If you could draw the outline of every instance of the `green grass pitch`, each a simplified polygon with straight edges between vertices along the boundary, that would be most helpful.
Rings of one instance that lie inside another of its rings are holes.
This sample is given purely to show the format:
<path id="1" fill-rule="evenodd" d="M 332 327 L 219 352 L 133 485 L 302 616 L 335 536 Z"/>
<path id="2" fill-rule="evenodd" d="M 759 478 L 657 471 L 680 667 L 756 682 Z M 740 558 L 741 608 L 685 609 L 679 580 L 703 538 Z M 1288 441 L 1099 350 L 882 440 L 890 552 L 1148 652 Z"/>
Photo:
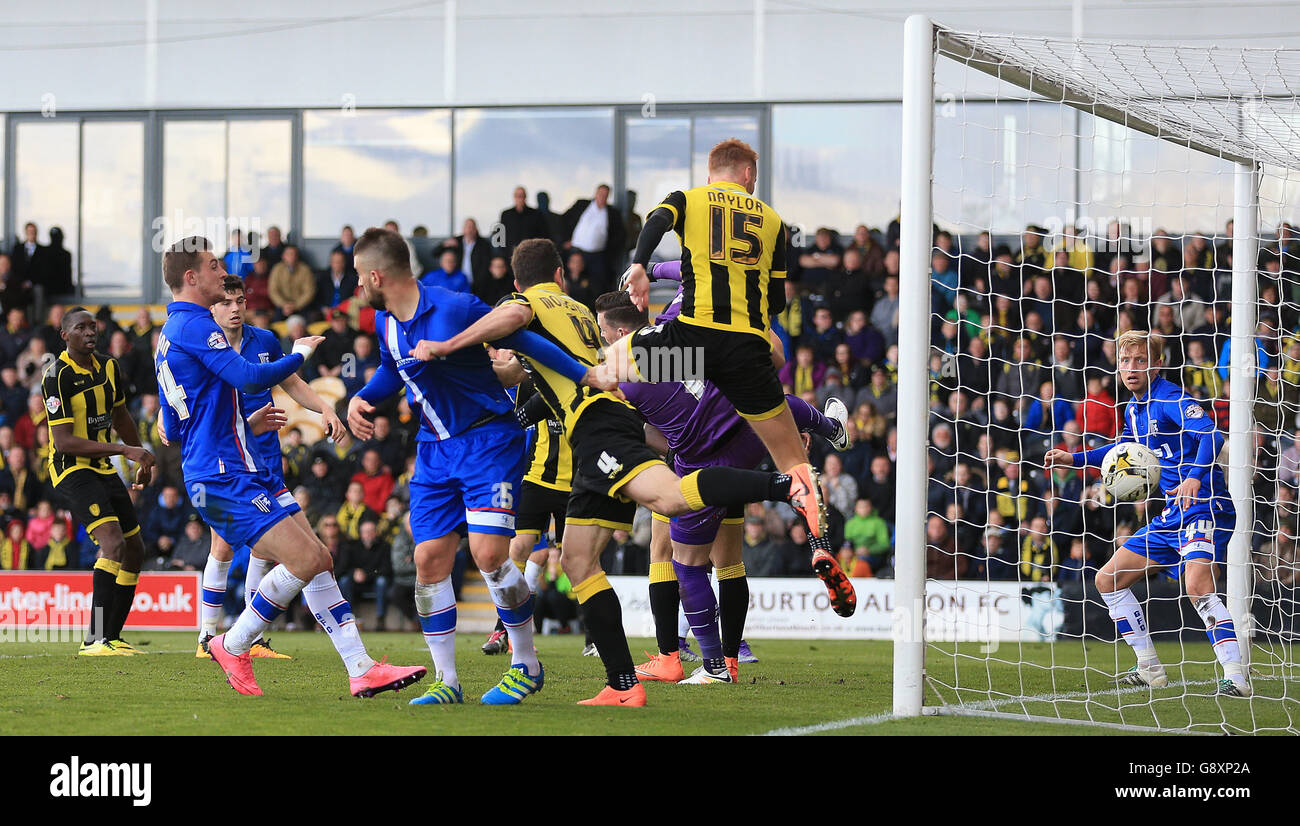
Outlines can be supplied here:
<path id="1" fill-rule="evenodd" d="M 255 660 L 263 698 L 235 695 L 212 662 L 194 659 L 194 633 L 140 633 L 129 636 L 148 656 L 77 659 L 74 644 L 7 643 L 0 646 L 0 735 L 244 734 L 423 735 L 531 734 L 538 735 L 753 735 L 785 730 L 803 734 L 942 735 L 1025 734 L 1117 734 L 1108 728 L 951 716 L 883 721 L 892 706 L 892 645 L 888 642 L 758 640 L 752 643 L 761 663 L 743 666 L 739 686 L 647 685 L 649 703 L 645 709 L 585 708 L 574 703 L 596 693 L 604 682 L 599 660 L 579 656 L 582 639 L 566 636 L 539 637 L 540 654 L 547 671 L 544 691 L 517 707 L 482 707 L 476 700 L 508 667 L 507 658 L 480 654 L 481 635 L 459 635 L 458 662 L 467 705 L 454 707 L 408 707 L 424 684 L 364 701 L 348 695 L 346 675 L 324 633 L 278 633 L 273 645 L 296 658 L 291 661 Z M 1086 653 L 1078 643 L 1005 646 L 993 656 L 1003 660 L 1024 659 L 1025 666 L 987 664 L 976 643 L 931 645 L 927 655 L 927 705 L 962 700 L 1009 712 L 1181 728 L 1193 723 L 1215 724 L 1224 716 L 1236 730 L 1294 730 L 1300 715 L 1295 681 L 1258 679 L 1256 701 L 1222 700 L 1194 695 L 1211 691 L 1208 645 L 1183 647 L 1189 659 L 1204 661 L 1171 670 L 1171 680 L 1189 683 L 1155 692 L 1118 693 L 1102 667 L 1115 661 L 1114 645 L 1090 644 Z M 401 664 L 429 664 L 428 654 L 417 634 L 367 634 L 370 654 Z M 1056 699 L 1007 703 L 1012 693 Z M 1162 651 L 1167 663 L 1179 660 L 1181 649 L 1176 644 Z M 653 648 L 653 640 L 632 639 L 634 653 Z"/>

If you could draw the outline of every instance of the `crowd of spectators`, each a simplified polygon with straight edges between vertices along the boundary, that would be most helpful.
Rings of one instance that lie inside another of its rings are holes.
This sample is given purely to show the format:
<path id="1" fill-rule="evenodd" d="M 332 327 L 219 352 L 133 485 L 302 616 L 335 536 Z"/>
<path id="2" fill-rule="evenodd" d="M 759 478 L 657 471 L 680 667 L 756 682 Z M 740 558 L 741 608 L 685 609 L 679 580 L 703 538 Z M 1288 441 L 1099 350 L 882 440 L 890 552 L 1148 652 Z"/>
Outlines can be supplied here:
<path id="1" fill-rule="evenodd" d="M 1042 467 L 1042 457 L 1052 446 L 1074 450 L 1114 438 L 1126 390 L 1116 383 L 1114 336 L 1127 328 L 1151 329 L 1166 336 L 1165 376 L 1186 387 L 1225 426 L 1231 245 L 1223 236 L 1154 234 L 1151 239 L 1128 239 L 1125 227 L 1112 224 L 1105 238 L 1090 238 L 1069 228 L 1054 236 L 1032 225 L 1017 239 L 933 233 L 927 563 L 929 577 L 1047 582 L 1090 577 L 1115 546 L 1149 518 L 1148 505 L 1107 505 L 1094 471 Z M 847 405 L 853 446 L 842 453 L 813 438 L 811 457 L 824 471 L 831 537 L 853 576 L 892 576 L 896 512 L 899 289 L 898 220 L 881 232 L 863 225 L 843 234 L 824 227 L 788 253 L 787 306 L 773 321 L 788 358 L 779 376 L 788 391 L 820 407 L 833 395 Z M 349 599 L 374 599 L 381 627 L 390 613 L 412 625 L 413 543 L 406 522 L 418 420 L 404 398 L 394 398 L 378 408 L 373 439 L 310 442 L 297 427 L 282 432 L 284 478 L 335 559 L 335 570 Z M 0 350 L 0 568 L 88 568 L 95 558 L 94 545 L 56 497 L 48 479 L 49 435 L 39 387 L 43 366 L 64 347 L 58 331 L 65 305 L 52 303 L 43 320 L 29 319 L 30 302 L 10 301 L 55 254 L 34 254 L 20 241 L 11 256 L 0 255 L 0 294 L 6 302 Z M 1259 577 L 1294 581 L 1300 530 L 1300 424 L 1300 295 L 1300 242 L 1285 224 L 1260 253 L 1256 467 L 1256 546 Z M 233 233 L 225 257 L 226 269 L 245 278 L 250 324 L 278 331 L 286 345 L 318 323 L 326 340 L 300 371 L 304 379 L 338 378 L 352 395 L 379 363 L 373 310 L 357 297 L 353 227 L 344 227 L 327 260 L 311 261 L 275 227 L 262 240 Z M 432 250 L 437 266 L 425 268 L 411 250 L 422 281 L 473 293 L 491 305 L 514 289 L 508 253 L 523 238 L 550 237 L 564 252 L 566 291 L 585 304 L 616 285 L 641 219 L 620 212 L 603 185 L 561 214 L 529 206 L 522 186 L 486 234 L 474 218 Z M 156 438 L 159 398 L 151 360 L 160 324 L 144 307 L 125 327 L 101 306 L 98 348 L 120 360 L 141 439 L 159 458 L 154 485 L 134 492 L 150 569 L 201 570 L 211 539 L 183 492 L 178 449 Z M 810 576 L 807 529 L 788 505 L 751 504 L 744 522 L 744 559 L 750 576 Z M 612 573 L 645 573 L 650 521 L 643 511 L 630 534 L 619 532 L 602 559 Z M 573 617 L 569 585 L 557 568 L 546 575 L 540 616 L 562 624 Z M 241 596 L 242 560 L 235 561 L 228 597 L 232 612 Z M 456 587 L 468 559 L 460 554 Z"/>

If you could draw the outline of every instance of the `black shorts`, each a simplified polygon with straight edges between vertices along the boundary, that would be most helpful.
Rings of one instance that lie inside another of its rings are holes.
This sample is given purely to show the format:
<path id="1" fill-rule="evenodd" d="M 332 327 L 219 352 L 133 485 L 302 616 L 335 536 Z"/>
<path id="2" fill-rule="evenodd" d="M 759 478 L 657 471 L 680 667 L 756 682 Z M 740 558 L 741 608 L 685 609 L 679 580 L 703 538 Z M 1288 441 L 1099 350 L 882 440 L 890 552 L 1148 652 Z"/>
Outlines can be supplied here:
<path id="1" fill-rule="evenodd" d="M 56 493 L 63 497 L 66 506 L 76 519 L 86 527 L 87 533 L 91 533 L 102 524 L 112 521 L 118 522 L 124 537 L 128 537 L 139 531 L 139 524 L 134 505 L 123 482 L 116 474 L 102 474 L 86 468 L 69 472 L 56 486 Z"/>
<path id="2" fill-rule="evenodd" d="M 541 536 L 545 534 L 554 518 L 555 530 L 555 542 L 558 547 L 562 540 L 570 492 L 547 487 L 523 480 L 516 510 L 516 534 L 529 533 Z"/>
<path id="3" fill-rule="evenodd" d="M 655 347 L 678 348 L 698 348 L 702 355 L 703 378 L 715 384 L 741 415 L 747 419 L 759 421 L 776 416 L 786 409 L 785 394 L 773 363 L 770 341 L 754 334 L 713 329 L 674 319 L 664 323 L 644 328 L 628 337 L 629 347 L 649 349 Z M 648 353 L 650 365 L 698 363 L 690 358 L 659 359 Z M 689 377 L 659 377 L 642 375 L 647 380 L 684 380 Z"/>
<path id="4" fill-rule="evenodd" d="M 619 489 L 648 467 L 665 462 L 645 443 L 643 422 L 626 404 L 603 398 L 593 402 L 582 413 L 569 434 L 573 460 L 573 488 L 566 511 L 566 522 L 572 525 L 598 525 L 629 531 L 637 504 L 619 494 Z"/>

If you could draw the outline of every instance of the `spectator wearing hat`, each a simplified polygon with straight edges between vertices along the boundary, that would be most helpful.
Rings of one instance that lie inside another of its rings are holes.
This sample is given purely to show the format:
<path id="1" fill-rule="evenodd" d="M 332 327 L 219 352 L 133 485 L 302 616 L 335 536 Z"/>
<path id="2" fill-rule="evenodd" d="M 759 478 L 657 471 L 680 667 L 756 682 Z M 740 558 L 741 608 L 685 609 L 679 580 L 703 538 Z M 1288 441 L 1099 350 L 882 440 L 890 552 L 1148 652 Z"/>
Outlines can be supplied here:
<path id="1" fill-rule="evenodd" d="M 339 509 L 343 498 L 338 481 L 332 472 L 334 464 L 328 455 L 316 452 L 312 457 L 308 473 L 302 483 L 306 489 L 312 501 L 320 512 L 333 514 Z"/>
<path id="2" fill-rule="evenodd" d="M 1008 541 L 1008 533 L 1000 524 L 990 524 L 983 532 L 981 551 L 978 555 L 982 569 L 977 575 L 981 574 L 988 579 L 995 581 L 1015 580 L 1018 563 L 1018 549 Z"/>

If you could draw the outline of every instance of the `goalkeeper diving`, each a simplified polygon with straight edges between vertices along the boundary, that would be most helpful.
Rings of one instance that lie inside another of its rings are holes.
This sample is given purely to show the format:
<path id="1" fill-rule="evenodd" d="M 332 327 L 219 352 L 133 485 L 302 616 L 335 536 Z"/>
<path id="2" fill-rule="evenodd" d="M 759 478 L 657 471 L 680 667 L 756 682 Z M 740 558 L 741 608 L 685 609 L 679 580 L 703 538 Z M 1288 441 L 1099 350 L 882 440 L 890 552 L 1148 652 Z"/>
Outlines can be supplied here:
<path id="1" fill-rule="evenodd" d="M 1225 440 L 1201 405 L 1177 385 L 1159 376 L 1164 344 L 1159 336 L 1131 329 L 1117 337 L 1118 377 L 1134 395 L 1126 406 L 1120 442 L 1139 442 L 1158 454 L 1161 466 L 1160 486 L 1167 505 L 1153 520 L 1125 541 L 1096 575 L 1096 584 L 1121 635 L 1137 655 L 1137 665 L 1119 677 L 1121 684 L 1167 687 L 1169 678 L 1157 655 L 1143 611 L 1130 587 L 1154 568 L 1183 583 L 1188 597 L 1202 619 L 1225 677 L 1217 682 L 1217 695 L 1247 697 L 1252 694 L 1231 617 L 1216 589 L 1215 575 L 1226 559 L 1227 546 L 1237 520 L 1222 469 L 1214 462 Z M 1055 449 L 1047 452 L 1044 465 L 1098 466 L 1113 445 L 1108 444 L 1078 453 Z"/>

